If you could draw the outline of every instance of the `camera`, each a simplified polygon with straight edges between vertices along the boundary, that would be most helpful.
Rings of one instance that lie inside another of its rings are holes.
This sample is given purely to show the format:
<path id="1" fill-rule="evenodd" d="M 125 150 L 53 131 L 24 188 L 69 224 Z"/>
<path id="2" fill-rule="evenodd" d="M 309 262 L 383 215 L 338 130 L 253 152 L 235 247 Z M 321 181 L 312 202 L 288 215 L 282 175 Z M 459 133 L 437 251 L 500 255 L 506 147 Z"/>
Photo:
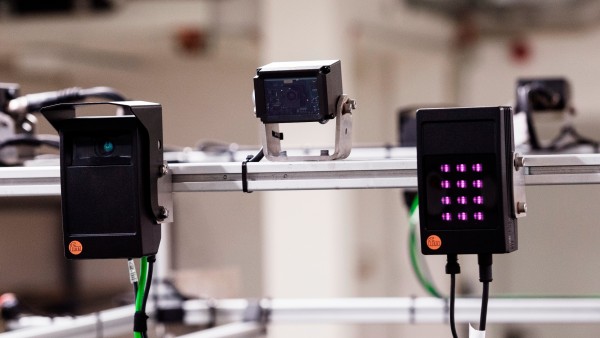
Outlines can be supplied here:
<path id="1" fill-rule="evenodd" d="M 258 68 L 254 81 L 255 114 L 262 122 L 264 131 L 262 135 L 263 153 L 270 161 L 311 161 L 343 159 L 349 156 L 351 150 L 352 110 L 356 108 L 356 103 L 343 93 L 342 85 L 341 64 L 340 60 L 323 60 L 319 61 L 285 62 L 274 62 Z M 324 123 L 336 118 L 336 133 L 334 153 L 330 154 L 328 149 L 320 150 L 320 155 L 288 156 L 286 151 L 282 151 L 281 144 L 284 135 L 279 129 L 279 123 L 312 122 Z"/>
<path id="2" fill-rule="evenodd" d="M 476 107 L 472 108 L 452 108 L 420 109 L 417 113 L 417 169 L 422 254 L 480 254 L 507 253 L 517 250 L 517 214 L 525 212 L 516 208 L 523 200 L 515 200 L 514 189 L 517 178 L 513 174 L 514 143 L 512 133 L 512 109 L 508 107 Z"/>
<path id="3" fill-rule="evenodd" d="M 161 106 L 155 103 L 132 101 L 122 102 L 83 104 L 61 104 L 43 108 L 41 112 L 58 132 L 60 137 L 60 162 L 63 234 L 66 257 L 71 259 L 94 258 L 135 258 L 157 253 L 161 237 L 160 222 L 170 220 L 168 213 L 173 208 L 169 186 L 171 182 L 167 165 L 163 162 L 162 117 Z M 117 106 L 124 114 L 119 116 L 77 116 L 78 110 L 92 105 Z"/>
<path id="4" fill-rule="evenodd" d="M 274 62 L 257 69 L 257 74 L 254 78 L 254 83 L 256 107 L 256 116 L 260 118 L 263 123 L 314 122 L 324 123 L 335 117 L 338 98 L 343 94 L 341 71 L 341 64 L 339 60 L 328 60 L 326 61 L 282 62 Z"/>

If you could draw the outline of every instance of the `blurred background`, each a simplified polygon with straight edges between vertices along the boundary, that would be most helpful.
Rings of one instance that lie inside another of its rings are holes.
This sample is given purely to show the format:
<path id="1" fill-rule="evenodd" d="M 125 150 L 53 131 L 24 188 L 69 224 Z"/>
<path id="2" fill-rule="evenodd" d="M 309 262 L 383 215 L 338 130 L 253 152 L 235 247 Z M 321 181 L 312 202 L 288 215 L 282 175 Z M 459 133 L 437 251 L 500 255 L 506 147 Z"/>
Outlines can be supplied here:
<path id="1" fill-rule="evenodd" d="M 259 147 L 259 121 L 253 116 L 252 79 L 258 66 L 275 61 L 341 59 L 345 92 L 359 102 L 354 115 L 354 145 L 398 146 L 398 112 L 405 107 L 513 105 L 518 77 L 563 76 L 570 80 L 577 113 L 574 123 L 582 134 L 597 138 L 600 125 L 600 1 L 590 0 L 202 0 L 137 1 L 103 0 L 4 0 L 0 2 L 0 82 L 20 83 L 22 94 L 71 87 L 111 86 L 133 99 L 157 102 L 163 105 L 164 139 L 169 148 L 199 147 L 210 142 Z M 175 222 L 172 226 L 173 277 L 185 292 L 208 297 L 402 297 L 427 295 L 411 272 L 408 251 L 408 212 L 400 190 L 366 190 L 358 191 L 314 191 L 235 193 L 179 193 L 175 195 Z M 67 309 L 81 312 L 118 305 L 130 288 L 125 261 L 65 261 L 62 251 L 59 198 L 3 198 L 0 205 L 0 293 L 15 292 L 31 306 L 56 311 Z M 600 193 L 595 186 L 563 186 L 559 187 L 527 187 L 529 215 L 520 222 L 520 249 L 513 254 L 497 257 L 491 295 L 600 295 L 600 268 L 593 263 L 600 254 L 597 243 L 600 234 L 598 202 Z M 450 337 L 448 325 L 282 325 L 272 327 L 268 337 Z M 489 338 L 588 337 L 600 335 L 600 325 L 492 325 L 488 329 Z M 480 296 L 475 259 L 464 257 L 458 286 L 462 295 Z M 444 272 L 444 257 L 427 257 L 432 275 L 439 289 L 446 294 L 450 283 Z M 305 133 L 292 146 L 319 146 L 330 142 L 324 135 Z M 40 117 L 39 132 L 52 133 L 52 128 Z"/>

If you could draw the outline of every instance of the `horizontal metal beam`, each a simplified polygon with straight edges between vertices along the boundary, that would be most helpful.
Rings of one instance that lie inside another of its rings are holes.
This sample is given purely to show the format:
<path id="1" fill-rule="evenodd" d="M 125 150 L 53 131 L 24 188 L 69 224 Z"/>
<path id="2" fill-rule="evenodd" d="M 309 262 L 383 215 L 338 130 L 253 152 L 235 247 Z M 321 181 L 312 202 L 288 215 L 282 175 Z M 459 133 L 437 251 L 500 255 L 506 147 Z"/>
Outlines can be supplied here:
<path id="1" fill-rule="evenodd" d="M 265 300 L 263 304 L 269 312 L 269 323 L 322 323 L 389 324 L 393 323 L 406 324 L 446 323 L 448 319 L 448 302 L 443 299 L 427 297 L 405 298 L 364 298 L 278 299 Z M 586 323 L 600 323 L 600 299 L 594 298 L 493 298 L 489 300 L 488 323 L 563 323 L 567 324 Z M 480 298 L 458 298 L 456 302 L 455 320 L 460 323 L 478 322 L 479 318 L 481 302 Z M 204 325 L 210 321 L 209 312 L 210 305 L 206 301 L 199 300 L 185 302 L 185 324 Z M 248 304 L 247 300 L 217 300 L 214 304 L 220 319 L 240 321 Z"/>
<path id="2" fill-rule="evenodd" d="M 250 191 L 296 190 L 350 189 L 417 188 L 417 168 L 415 156 L 409 158 L 363 159 L 315 162 L 247 162 L 247 186 Z M 525 155 L 523 161 L 525 184 L 530 185 L 600 184 L 600 154 L 577 154 L 575 155 Z M 243 182 L 241 162 L 224 162 L 220 163 L 176 163 L 170 164 L 173 174 L 173 188 L 175 192 L 228 191 L 242 191 Z M 58 166 L 46 166 L 44 167 L 14 167 L 0 168 L 0 196 L 60 196 L 60 175 Z"/>
<path id="3" fill-rule="evenodd" d="M 198 332 L 177 336 L 180 338 L 246 338 L 262 336 L 264 335 L 264 328 L 260 324 L 252 322 L 243 322 L 239 323 L 233 323 L 227 324 L 213 328 L 203 330 Z"/>
<path id="4" fill-rule="evenodd" d="M 129 332 L 133 333 L 133 321 L 135 309 L 133 305 L 130 305 L 102 311 L 92 314 L 74 317 L 55 317 L 57 318 L 35 316 L 31 317 L 23 317 L 14 322 L 8 323 L 13 331 L 4 333 L 0 333 L 0 338 L 80 338 L 111 337 L 120 336 Z"/>
<path id="5" fill-rule="evenodd" d="M 427 297 L 403 298 L 333 298 L 311 299 L 266 299 L 261 301 L 261 306 L 269 313 L 268 322 L 280 324 L 302 323 L 321 324 L 413 324 L 448 323 L 448 302 L 443 299 Z M 487 323 L 534 323 L 541 324 L 558 323 L 567 324 L 600 323 L 600 298 L 493 298 L 489 300 Z M 22 328 L 14 331 L 0 334 L 0 338 L 15 338 L 96 337 L 100 332 L 104 337 L 118 336 L 132 331 L 134 306 L 127 306 L 78 317 L 46 318 L 46 322 L 30 322 L 34 327 L 25 328 L 29 325 L 26 317 L 19 319 Z M 259 322 L 241 323 L 251 301 L 243 299 L 225 299 L 223 300 L 191 300 L 183 303 L 184 323 L 188 325 L 205 325 L 214 320 L 221 322 L 238 322 L 234 325 L 228 325 L 204 332 L 183 336 L 201 338 L 237 337 L 241 334 L 257 334 L 262 328 Z M 471 323 L 479 320 L 481 302 L 479 298 L 458 298 L 455 307 L 455 319 L 457 323 Z M 153 311 L 152 304 L 149 304 L 149 314 Z M 216 313 L 217 318 L 211 318 L 211 313 Z"/>

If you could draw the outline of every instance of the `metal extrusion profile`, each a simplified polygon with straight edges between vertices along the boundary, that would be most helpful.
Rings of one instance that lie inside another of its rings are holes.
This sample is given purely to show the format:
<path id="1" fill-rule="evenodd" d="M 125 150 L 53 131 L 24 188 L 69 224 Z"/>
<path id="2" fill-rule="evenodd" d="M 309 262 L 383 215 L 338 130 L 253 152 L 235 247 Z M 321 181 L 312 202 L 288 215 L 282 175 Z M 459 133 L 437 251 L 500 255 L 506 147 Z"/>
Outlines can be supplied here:
<path id="1" fill-rule="evenodd" d="M 401 188 L 417 188 L 416 158 L 331 161 L 293 162 L 260 162 L 247 164 L 247 177 L 248 189 L 252 191 L 287 190 L 358 189 Z M 574 154 L 570 155 L 523 155 L 524 185 L 559 185 L 582 184 L 600 184 L 600 154 Z M 168 165 L 172 171 L 173 192 L 228 191 L 243 191 L 241 163 L 231 162 L 221 163 L 175 163 Z M 60 192 L 60 175 L 58 166 L 47 166 L 43 167 L 10 167 L 0 168 L 0 196 L 58 196 Z"/>

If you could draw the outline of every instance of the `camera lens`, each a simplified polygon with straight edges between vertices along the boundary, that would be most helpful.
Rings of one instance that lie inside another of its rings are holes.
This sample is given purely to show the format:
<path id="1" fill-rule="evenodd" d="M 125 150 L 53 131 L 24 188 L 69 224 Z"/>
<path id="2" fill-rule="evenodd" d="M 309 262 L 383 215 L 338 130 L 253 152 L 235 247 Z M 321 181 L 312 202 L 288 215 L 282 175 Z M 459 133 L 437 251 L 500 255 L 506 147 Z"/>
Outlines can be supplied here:
<path id="1" fill-rule="evenodd" d="M 111 155 L 114 151 L 115 147 L 113 143 L 109 140 L 101 140 L 97 145 L 97 151 L 98 155 L 105 156 L 107 156 Z"/>

